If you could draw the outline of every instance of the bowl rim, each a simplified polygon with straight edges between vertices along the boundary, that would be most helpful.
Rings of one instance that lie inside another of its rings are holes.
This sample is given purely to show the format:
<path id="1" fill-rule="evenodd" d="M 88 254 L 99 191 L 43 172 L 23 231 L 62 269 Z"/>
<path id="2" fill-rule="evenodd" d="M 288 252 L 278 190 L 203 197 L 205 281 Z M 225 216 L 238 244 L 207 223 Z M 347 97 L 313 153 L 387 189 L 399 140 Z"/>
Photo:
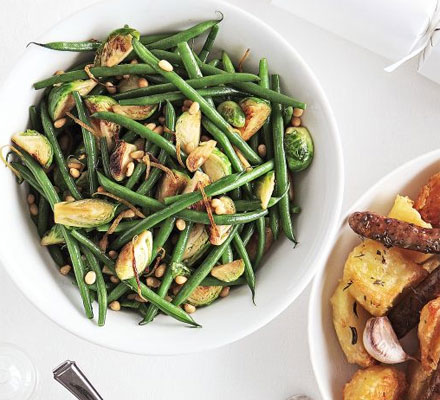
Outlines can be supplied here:
<path id="1" fill-rule="evenodd" d="M 0 262 L 13 283 L 29 302 L 48 318 L 66 331 L 84 340 L 102 347 L 126 353 L 141 355 L 172 355 L 193 353 L 218 348 L 227 344 L 233 343 L 255 332 L 265 326 L 280 314 L 303 292 L 327 257 L 331 250 L 330 244 L 336 235 L 342 206 L 345 180 L 344 163 L 342 144 L 335 116 L 325 93 L 315 74 L 312 69 L 294 47 L 277 31 L 261 19 L 238 6 L 223 0 L 206 0 L 213 5 L 213 11 L 216 11 L 217 7 L 222 7 L 227 11 L 243 15 L 250 21 L 267 29 L 274 38 L 282 43 L 295 58 L 298 64 L 302 66 L 308 75 L 310 82 L 315 88 L 318 93 L 317 98 L 329 123 L 329 131 L 335 144 L 334 185 L 335 200 L 334 209 L 327 226 L 327 235 L 329 239 L 326 244 L 322 244 L 319 254 L 308 270 L 298 282 L 295 288 L 285 295 L 284 299 L 272 313 L 268 313 L 253 324 L 244 328 L 233 337 L 207 344 L 200 344 L 198 349 L 187 349 L 164 351 L 136 351 L 129 348 L 124 348 L 93 337 L 85 336 L 79 328 L 67 327 L 60 320 L 32 301 L 28 294 L 20 290 L 20 286 L 14 275 L 10 274 L 4 258 L 0 251 Z M 88 10 L 101 6 L 104 0 L 100 0 L 71 13 L 47 29 L 36 38 L 36 42 L 44 42 L 44 38 L 70 19 Z M 12 72 L 8 72 L 0 83 L 0 90 L 9 80 Z M 26 55 L 27 49 L 15 60 L 15 64 L 21 62 Z M 110 0 L 116 2 L 121 0 Z"/>
<path id="2" fill-rule="evenodd" d="M 324 399 L 331 399 L 331 394 L 327 392 L 323 385 L 325 380 L 321 377 L 320 368 L 320 358 L 318 349 L 315 347 L 314 334 L 319 328 L 319 320 L 322 316 L 323 309 L 322 306 L 322 290 L 324 283 L 322 279 L 327 267 L 327 263 L 336 243 L 346 225 L 347 217 L 353 212 L 358 209 L 361 204 L 374 193 L 388 180 L 393 176 L 398 174 L 405 170 L 410 169 L 413 165 L 417 165 L 424 162 L 425 160 L 438 158 L 440 161 L 440 148 L 432 151 L 422 154 L 406 162 L 392 170 L 381 178 L 358 198 L 341 216 L 340 225 L 337 234 L 333 238 L 331 242 L 331 250 L 327 256 L 328 257 L 314 277 L 308 305 L 308 322 L 307 327 L 308 335 L 309 353 L 312 365 L 312 369 L 321 395 Z M 318 308 L 320 313 L 315 313 Z"/>

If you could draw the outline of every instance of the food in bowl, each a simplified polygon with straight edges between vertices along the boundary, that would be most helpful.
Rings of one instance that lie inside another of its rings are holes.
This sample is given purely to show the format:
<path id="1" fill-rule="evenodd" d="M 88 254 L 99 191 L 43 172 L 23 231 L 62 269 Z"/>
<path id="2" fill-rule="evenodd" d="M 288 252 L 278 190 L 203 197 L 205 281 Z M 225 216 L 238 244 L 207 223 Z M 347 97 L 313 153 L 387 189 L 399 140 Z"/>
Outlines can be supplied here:
<path id="1" fill-rule="evenodd" d="M 369 211 L 352 213 L 348 220 L 351 229 L 365 239 L 351 251 L 346 260 L 343 275 L 331 299 L 334 326 L 341 348 L 349 363 L 356 364 L 361 368 L 344 387 L 344 399 L 374 399 L 378 398 L 403 399 L 434 399 L 439 390 L 440 369 L 438 365 L 440 357 L 439 347 L 440 329 L 438 322 L 440 299 L 439 275 L 440 271 L 440 250 L 439 223 L 437 210 L 440 205 L 440 174 L 436 173 L 425 183 L 415 201 L 405 196 L 398 195 L 387 217 Z M 417 348 L 408 355 L 399 340 L 406 336 L 410 337 L 415 328 L 418 336 L 410 343 Z M 398 368 L 392 364 L 401 364 Z"/>
<path id="2" fill-rule="evenodd" d="M 314 151 L 311 135 L 300 120 L 306 105 L 280 92 L 280 76 L 273 75 L 270 83 L 267 60 L 262 58 L 258 75 L 242 72 L 248 51 L 236 68 L 224 50 L 221 59 L 208 60 L 221 21 L 211 20 L 177 33 L 140 36 L 139 32 L 127 26 L 112 32 L 104 41 L 54 42 L 39 45 L 52 50 L 90 52 L 95 56 L 87 62 L 34 84 L 35 89 L 45 89 L 41 103 L 30 107 L 31 128 L 13 136 L 11 150 L 14 160 L 5 161 L 20 182 L 25 181 L 31 186 L 28 198 L 30 212 L 36 223 L 42 246 L 47 246 L 62 274 L 72 277 L 79 290 L 87 318 L 93 318 L 92 301 L 96 299 L 99 306 L 98 325 L 104 325 L 108 306 L 113 310 L 135 310 L 143 316 L 141 324 L 151 322 L 159 311 L 185 323 L 197 325 L 190 315 L 197 307 L 208 306 L 217 299 L 228 296 L 230 287 L 247 284 L 254 296 L 255 273 L 271 244 L 283 234 L 296 244 L 292 226 L 292 214 L 299 212 L 299 207 L 291 204 L 290 175 L 310 167 Z M 200 53 L 196 54 L 187 43 L 210 30 Z"/>

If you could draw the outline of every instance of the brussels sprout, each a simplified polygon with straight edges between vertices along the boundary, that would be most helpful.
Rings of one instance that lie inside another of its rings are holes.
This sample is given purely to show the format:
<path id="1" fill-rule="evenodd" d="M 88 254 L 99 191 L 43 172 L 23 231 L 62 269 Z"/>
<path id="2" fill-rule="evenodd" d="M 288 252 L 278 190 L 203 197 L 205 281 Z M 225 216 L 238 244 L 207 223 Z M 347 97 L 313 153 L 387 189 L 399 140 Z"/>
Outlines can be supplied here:
<path id="1" fill-rule="evenodd" d="M 187 244 L 182 257 L 182 261 L 185 261 L 186 265 L 190 266 L 194 264 L 205 252 L 209 246 L 209 237 L 203 224 L 195 224 L 191 229 L 188 240 Z"/>
<path id="2" fill-rule="evenodd" d="M 135 277 L 133 267 L 135 264 L 138 275 L 140 275 L 149 264 L 152 254 L 153 238 L 150 231 L 146 230 L 125 245 L 120 252 L 116 261 L 115 269 L 117 275 L 120 280 L 125 280 Z"/>
<path id="3" fill-rule="evenodd" d="M 228 237 L 232 229 L 232 225 L 217 225 L 217 229 L 213 229 L 213 227 L 210 227 L 210 236 L 209 240 L 212 245 L 221 245 Z M 218 199 L 223 203 L 224 210 L 223 214 L 234 214 L 236 211 L 235 205 L 233 200 L 227 196 L 223 196 Z"/>
<path id="4" fill-rule="evenodd" d="M 133 144 L 128 143 L 124 141 L 120 141 L 114 151 L 110 157 L 110 172 L 113 178 L 118 182 L 123 180 L 126 176 L 126 172 L 128 164 L 132 161 L 131 153 L 137 150 L 137 147 Z"/>
<path id="5" fill-rule="evenodd" d="M 293 108 L 292 106 L 288 106 L 283 108 L 283 118 L 284 124 L 285 126 L 289 125 L 293 116 Z"/>
<path id="6" fill-rule="evenodd" d="M 123 28 L 114 30 L 100 46 L 97 50 L 94 62 L 95 66 L 104 66 L 111 67 L 116 65 L 123 61 L 131 52 L 133 50 L 132 43 L 133 36 L 138 40 L 141 34 L 137 31 L 126 26 Z"/>
<path id="7" fill-rule="evenodd" d="M 207 306 L 211 304 L 215 300 L 219 297 L 220 293 L 222 290 L 222 286 L 197 286 L 188 298 L 187 302 L 195 306 Z"/>
<path id="8" fill-rule="evenodd" d="M 307 128 L 303 127 L 288 127 L 285 133 L 284 148 L 289 169 L 295 172 L 304 170 L 311 164 L 314 154 L 314 146 L 312 138 Z"/>
<path id="9" fill-rule="evenodd" d="M 211 275 L 220 280 L 226 282 L 231 282 L 239 278 L 243 274 L 245 266 L 243 259 L 238 259 L 226 264 L 220 265 L 213 267 L 211 271 Z"/>
<path id="10" fill-rule="evenodd" d="M 50 143 L 46 137 L 38 132 L 34 130 L 26 130 L 25 132 L 17 133 L 12 136 L 12 141 L 28 153 L 35 159 L 44 167 L 46 168 L 50 166 L 52 162 L 53 156 L 53 149 Z"/>
<path id="11" fill-rule="evenodd" d="M 91 228 L 108 223 L 113 219 L 117 207 L 118 206 L 107 201 L 98 199 L 85 199 L 69 202 L 60 202 L 55 204 L 54 209 L 54 222 L 60 224 L 74 227 Z"/>
<path id="12" fill-rule="evenodd" d="M 242 138 L 247 141 L 261 128 L 267 119 L 270 115 L 271 111 L 271 107 L 269 103 L 265 100 L 254 97 L 249 97 L 240 101 L 240 105 L 246 117 L 246 119 L 244 127 L 240 128 L 239 131 Z"/>
<path id="13" fill-rule="evenodd" d="M 118 92 L 122 93 L 139 88 L 138 82 L 139 80 L 139 76 L 135 75 L 129 75 L 129 77 L 124 79 L 120 80 L 117 86 L 118 88 Z"/>
<path id="14" fill-rule="evenodd" d="M 98 84 L 93 80 L 77 80 L 71 82 L 63 83 L 61 86 L 52 88 L 48 97 L 48 110 L 49 114 L 54 121 L 62 117 L 74 107 L 75 103 L 72 92 L 77 91 L 82 96 L 86 95 Z"/>
<path id="15" fill-rule="evenodd" d="M 217 142 L 213 140 L 208 140 L 208 141 L 200 143 L 200 145 L 189 154 L 186 161 L 186 165 L 189 171 L 194 172 L 198 169 L 204 164 L 211 154 L 216 146 Z"/>
<path id="16" fill-rule="evenodd" d="M 262 209 L 267 209 L 269 202 L 274 190 L 275 186 L 275 175 L 274 171 L 269 171 L 266 175 L 262 176 L 257 182 L 256 187 L 256 195 L 260 200 Z"/>
<path id="17" fill-rule="evenodd" d="M 90 118 L 90 123 L 97 134 L 101 137 L 105 137 L 106 139 L 108 148 L 111 149 L 114 147 L 115 140 L 115 136 L 117 136 L 120 130 L 120 126 L 116 123 L 104 120 L 94 118 Z M 112 111 L 112 107 L 118 104 L 114 99 L 108 96 L 100 95 L 95 95 L 91 96 L 87 96 L 85 99 L 85 104 L 91 115 L 97 112 L 108 111 Z"/>
<path id="18" fill-rule="evenodd" d="M 228 123 L 237 128 L 242 128 L 245 124 L 245 115 L 243 111 L 237 103 L 233 101 L 229 100 L 225 101 L 218 105 L 217 110 Z"/>
<path id="19" fill-rule="evenodd" d="M 227 175 L 230 175 L 232 172 L 231 163 L 226 155 L 216 148 L 214 148 L 211 154 L 202 166 L 202 170 L 207 174 L 212 182 L 214 182 Z"/>
<path id="20" fill-rule="evenodd" d="M 156 197 L 159 201 L 163 201 L 167 197 L 169 197 L 180 193 L 186 186 L 190 180 L 189 176 L 186 174 L 177 170 L 173 169 L 172 171 L 174 175 L 175 179 L 173 180 L 167 173 L 162 177 L 161 181 L 158 186 Z"/>
<path id="21" fill-rule="evenodd" d="M 201 113 L 200 111 L 194 114 L 190 114 L 189 112 L 183 112 L 177 120 L 175 129 L 176 133 L 176 138 L 180 144 L 183 151 L 187 154 L 189 154 L 199 145 L 201 132 Z"/>
<path id="22" fill-rule="evenodd" d="M 189 268 L 183 263 L 179 262 L 172 262 L 170 265 L 172 276 L 174 278 L 178 276 L 190 276 L 191 272 Z"/>
<path id="23" fill-rule="evenodd" d="M 64 237 L 61 231 L 61 226 L 57 224 L 54 224 L 51 229 L 45 233 L 40 242 L 42 246 L 47 246 L 52 245 L 61 244 L 65 243 Z"/>
<path id="24" fill-rule="evenodd" d="M 158 106 L 157 104 L 151 105 L 138 106 L 134 105 L 128 105 L 124 106 L 117 104 L 112 107 L 113 112 L 125 116 L 134 120 L 143 120 L 148 118 L 157 110 Z"/>

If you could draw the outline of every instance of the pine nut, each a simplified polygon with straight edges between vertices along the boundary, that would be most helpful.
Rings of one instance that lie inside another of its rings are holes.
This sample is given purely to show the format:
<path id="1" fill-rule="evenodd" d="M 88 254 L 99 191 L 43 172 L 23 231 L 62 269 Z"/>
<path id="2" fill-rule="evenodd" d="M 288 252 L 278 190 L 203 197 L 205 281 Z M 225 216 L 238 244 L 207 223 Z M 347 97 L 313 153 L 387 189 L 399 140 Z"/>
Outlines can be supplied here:
<path id="1" fill-rule="evenodd" d="M 151 122 L 152 123 L 149 123 L 145 125 L 148 129 L 153 130 L 156 128 L 156 124 Z"/>
<path id="2" fill-rule="evenodd" d="M 202 135 L 200 141 L 203 142 L 209 141 L 210 139 L 208 136 L 204 135 Z"/>
<path id="3" fill-rule="evenodd" d="M 294 108 L 293 111 L 293 116 L 296 117 L 301 117 L 303 115 L 304 111 L 303 109 L 298 108 Z"/>
<path id="4" fill-rule="evenodd" d="M 257 148 L 258 153 L 261 157 L 265 157 L 267 152 L 266 145 L 264 144 L 260 144 Z"/>
<path id="5" fill-rule="evenodd" d="M 199 112 L 200 108 L 200 104 L 197 102 L 193 102 L 189 108 L 188 113 L 189 111 L 189 114 L 193 115 Z"/>
<path id="6" fill-rule="evenodd" d="M 68 275 L 71 270 L 71 266 L 67 264 L 67 265 L 62 266 L 59 270 L 61 274 L 65 276 L 66 275 Z"/>
<path id="7" fill-rule="evenodd" d="M 125 79 L 129 79 L 130 77 L 130 75 L 128 74 L 126 74 L 122 76 L 124 80 Z"/>
<path id="8" fill-rule="evenodd" d="M 148 287 L 156 288 L 160 286 L 161 282 L 156 278 L 152 277 L 148 277 L 146 280 L 146 283 Z"/>
<path id="9" fill-rule="evenodd" d="M 140 150 L 136 150 L 138 151 L 133 151 L 130 155 L 131 158 L 136 159 L 142 159 L 142 158 L 144 155 L 144 151 Z"/>
<path id="10" fill-rule="evenodd" d="M 143 78 L 139 78 L 137 83 L 139 88 L 141 88 L 148 87 L 149 85 L 148 81 L 146 80 L 148 79 Z"/>
<path id="11" fill-rule="evenodd" d="M 162 264 L 158 266 L 155 271 L 155 277 L 157 278 L 161 278 L 164 274 L 166 270 L 166 264 Z"/>
<path id="12" fill-rule="evenodd" d="M 120 311 L 121 307 L 120 303 L 119 302 L 115 300 L 116 301 L 111 302 L 109 305 L 110 309 L 114 311 Z"/>
<path id="13" fill-rule="evenodd" d="M 53 74 L 56 75 L 61 75 L 65 73 L 63 70 L 58 70 Z"/>
<path id="14" fill-rule="evenodd" d="M 186 313 L 191 314 L 195 312 L 196 311 L 196 307 L 188 303 L 187 303 L 185 304 L 184 305 L 184 309 Z"/>
<path id="15" fill-rule="evenodd" d="M 169 72 L 173 71 L 173 66 L 166 60 L 163 59 L 159 61 L 158 66 L 163 70 Z"/>
<path id="16" fill-rule="evenodd" d="M 293 127 L 297 127 L 301 126 L 301 119 L 298 117 L 292 117 L 291 122 L 291 123 Z"/>
<path id="17" fill-rule="evenodd" d="M 158 119 L 158 121 L 160 124 L 164 124 L 165 122 L 165 118 L 164 116 L 160 116 Z"/>
<path id="18" fill-rule="evenodd" d="M 136 293 L 134 300 L 141 303 L 147 303 L 148 301 L 148 300 L 143 298 L 137 294 Z"/>
<path id="19" fill-rule="evenodd" d="M 32 194 L 28 194 L 27 199 L 27 203 L 30 205 L 34 203 L 35 201 L 35 196 Z"/>
<path id="20" fill-rule="evenodd" d="M 178 285 L 182 285 L 187 281 L 187 277 L 183 276 L 178 275 L 180 276 L 176 276 L 175 281 Z"/>
<path id="21" fill-rule="evenodd" d="M 130 64 L 138 64 L 138 60 L 136 59 L 132 59 L 134 60 L 131 60 Z"/>
<path id="22" fill-rule="evenodd" d="M 189 99 L 185 99 L 187 100 L 184 100 L 183 105 L 184 107 L 189 108 L 190 108 L 193 103 L 193 101 Z"/>
<path id="23" fill-rule="evenodd" d="M 106 191 L 105 190 L 103 186 L 99 186 L 97 189 L 97 192 L 101 193 Z"/>
<path id="24" fill-rule="evenodd" d="M 54 127 L 58 129 L 62 127 L 66 124 L 67 120 L 66 118 L 61 118 L 57 119 L 54 123 Z"/>
<path id="25" fill-rule="evenodd" d="M 119 278 L 118 278 L 115 276 L 111 276 L 110 279 L 111 282 L 117 284 L 120 282 Z"/>
<path id="26" fill-rule="evenodd" d="M 73 196 L 69 195 L 68 195 L 66 196 L 65 197 L 65 201 L 70 202 L 75 200 Z"/>
<path id="27" fill-rule="evenodd" d="M 72 177 L 74 178 L 78 178 L 80 175 L 80 171 L 78 169 L 74 168 L 70 168 L 69 172 Z"/>
<path id="28" fill-rule="evenodd" d="M 118 253 L 116 251 L 112 250 L 110 250 L 108 254 L 111 259 L 116 259 L 118 257 Z"/>
<path id="29" fill-rule="evenodd" d="M 95 283 L 96 281 L 96 273 L 93 271 L 89 271 L 85 276 L 84 280 L 87 285 L 91 285 Z"/>
<path id="30" fill-rule="evenodd" d="M 183 231 L 184 230 L 186 226 L 186 222 L 182 219 L 178 218 L 176 222 L 176 226 L 179 231 Z"/>
<path id="31" fill-rule="evenodd" d="M 223 288 L 220 293 L 220 297 L 222 297 L 223 298 L 228 296 L 230 292 L 230 287 L 227 287 L 227 286 Z"/>
<path id="32" fill-rule="evenodd" d="M 31 215 L 33 216 L 37 216 L 38 214 L 38 206 L 34 203 L 32 204 L 31 204 L 29 208 L 30 212 Z"/>
<path id="33" fill-rule="evenodd" d="M 135 166 L 136 165 L 132 162 L 131 162 L 129 163 L 128 163 L 126 171 L 126 176 L 129 177 L 133 174 Z"/>
<path id="34" fill-rule="evenodd" d="M 171 296 L 167 295 L 166 294 L 165 299 L 167 302 L 171 302 L 173 300 Z"/>
<path id="35" fill-rule="evenodd" d="M 164 127 L 162 126 L 158 126 L 152 131 L 159 135 L 162 135 L 164 130 Z"/>
<path id="36" fill-rule="evenodd" d="M 221 200 L 217 198 L 215 198 L 211 200 L 211 205 L 214 209 L 215 208 L 222 206 L 223 204 Z"/>

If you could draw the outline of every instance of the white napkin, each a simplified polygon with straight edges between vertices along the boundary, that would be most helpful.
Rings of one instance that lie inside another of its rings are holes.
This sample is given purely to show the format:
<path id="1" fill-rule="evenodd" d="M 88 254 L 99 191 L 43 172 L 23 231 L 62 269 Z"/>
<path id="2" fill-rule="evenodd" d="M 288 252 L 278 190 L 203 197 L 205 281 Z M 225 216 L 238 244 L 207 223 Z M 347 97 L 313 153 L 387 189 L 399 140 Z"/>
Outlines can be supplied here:
<path id="1" fill-rule="evenodd" d="M 440 83 L 440 46 L 435 46 L 440 40 L 440 32 L 435 29 L 440 28 L 438 0 L 303 0 L 272 0 L 272 4 L 282 8 L 316 25 L 385 57 L 395 64 L 386 70 L 391 71 L 400 65 L 399 61 L 403 62 L 412 57 L 419 57 L 419 72 L 430 79 Z"/>

